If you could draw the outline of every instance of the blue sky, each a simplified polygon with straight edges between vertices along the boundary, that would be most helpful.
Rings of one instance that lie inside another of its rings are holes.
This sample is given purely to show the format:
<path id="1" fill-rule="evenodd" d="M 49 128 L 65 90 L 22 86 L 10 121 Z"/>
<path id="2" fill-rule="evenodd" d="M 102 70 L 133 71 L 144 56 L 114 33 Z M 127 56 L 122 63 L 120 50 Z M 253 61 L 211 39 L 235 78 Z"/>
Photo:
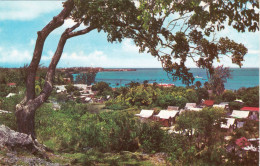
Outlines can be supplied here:
<path id="1" fill-rule="evenodd" d="M 35 2 L 31 1 L 0 1 L 0 67 L 19 67 L 30 63 L 34 46 L 37 36 L 37 31 L 41 30 L 50 20 L 62 10 L 62 3 L 58 1 L 39 1 Z M 138 48 L 133 43 L 130 39 L 123 40 L 122 43 L 108 43 L 106 37 L 106 33 L 94 31 L 85 35 L 69 39 L 65 46 L 64 52 L 60 61 L 58 67 L 88 66 L 97 67 L 135 68 L 146 67 L 154 68 L 161 67 L 161 63 L 157 59 L 146 53 L 139 54 Z M 220 36 L 227 36 L 239 43 L 243 43 L 248 48 L 248 52 L 243 63 L 243 67 L 259 67 L 259 32 L 255 33 L 239 33 L 229 28 L 224 28 L 226 29 L 217 35 Z M 46 66 L 47 66 L 56 48 L 60 36 L 67 26 L 68 27 L 73 25 L 73 20 L 66 20 L 64 25 L 52 32 L 45 42 L 41 63 Z M 239 67 L 236 65 L 232 64 L 230 59 L 225 57 L 221 59 L 221 63 L 229 67 Z M 190 60 L 185 64 L 190 67 L 196 67 Z M 217 62 L 215 66 L 219 65 Z"/>

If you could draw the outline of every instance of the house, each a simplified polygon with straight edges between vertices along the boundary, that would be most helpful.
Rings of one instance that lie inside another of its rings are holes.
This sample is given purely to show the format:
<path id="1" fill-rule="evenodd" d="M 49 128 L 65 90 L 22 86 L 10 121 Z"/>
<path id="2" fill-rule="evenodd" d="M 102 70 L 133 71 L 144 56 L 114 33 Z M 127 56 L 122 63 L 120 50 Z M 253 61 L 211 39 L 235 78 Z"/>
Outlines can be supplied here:
<path id="1" fill-rule="evenodd" d="M 163 87 L 172 87 L 176 85 L 172 84 L 164 84 L 160 83 L 162 84 L 158 84 L 158 86 Z"/>
<path id="2" fill-rule="evenodd" d="M 175 118 L 176 116 L 179 112 L 180 111 L 173 110 L 169 111 L 171 110 L 161 110 L 158 115 L 154 115 L 155 118 L 157 118 L 157 121 L 161 121 L 164 126 L 167 127 L 171 126 L 175 122 Z"/>
<path id="3" fill-rule="evenodd" d="M 196 108 L 196 103 L 186 103 L 185 108 L 186 109 L 190 110 L 188 109 L 192 108 Z"/>
<path id="4" fill-rule="evenodd" d="M 8 98 L 16 95 L 16 93 L 10 93 L 5 97 Z"/>
<path id="5" fill-rule="evenodd" d="M 66 93 L 67 92 L 67 88 L 66 90 L 65 85 L 55 85 L 56 90 L 57 88 L 56 93 L 62 93 L 62 92 Z"/>
<path id="6" fill-rule="evenodd" d="M 235 120 L 237 119 L 233 118 L 224 118 L 227 120 L 226 123 L 221 123 L 221 128 L 224 129 L 228 130 L 228 131 L 232 132 L 235 127 Z"/>
<path id="7" fill-rule="evenodd" d="M 85 100 L 85 102 L 89 103 L 93 103 L 92 98 L 88 97 L 87 97 L 83 100 Z"/>
<path id="8" fill-rule="evenodd" d="M 208 107 L 210 107 L 214 105 L 214 100 L 206 100 L 201 104 Z"/>
<path id="9" fill-rule="evenodd" d="M 214 103 L 213 108 L 220 108 L 225 109 L 226 107 L 226 105 L 215 104 Z"/>
<path id="10" fill-rule="evenodd" d="M 232 114 L 229 116 L 236 118 L 243 119 L 244 118 L 248 118 L 250 112 L 248 111 L 233 110 Z"/>
<path id="11" fill-rule="evenodd" d="M 249 119 L 256 120 L 260 119 L 259 118 L 259 107 L 244 107 L 239 110 L 244 111 L 249 111 L 250 112 Z"/>
<path id="12" fill-rule="evenodd" d="M 57 102 L 53 102 L 52 104 L 52 108 L 55 110 L 60 110 L 61 108 L 61 107 Z"/>
<path id="13" fill-rule="evenodd" d="M 64 83 L 67 84 L 71 83 L 71 79 L 69 78 L 63 78 Z"/>
<path id="14" fill-rule="evenodd" d="M 237 99 L 235 100 L 233 101 L 235 102 L 239 102 L 237 103 L 243 104 L 245 102 L 241 101 L 243 100 Z"/>
<path id="15" fill-rule="evenodd" d="M 192 107 L 187 108 L 189 109 L 181 109 L 179 114 L 181 114 L 186 111 L 200 111 L 204 108 Z"/>
<path id="16" fill-rule="evenodd" d="M 8 83 L 7 86 L 12 87 L 16 87 L 16 83 Z"/>
<path id="17" fill-rule="evenodd" d="M 0 110 L 0 114 L 5 113 L 11 113 L 13 112 L 2 110 Z"/>
<path id="18" fill-rule="evenodd" d="M 179 108 L 180 107 L 174 106 L 168 106 L 167 110 L 178 110 Z"/>
<path id="19" fill-rule="evenodd" d="M 138 114 L 135 114 L 135 116 L 138 116 L 142 118 L 151 118 L 154 112 L 154 110 L 140 110 L 142 111 Z"/>

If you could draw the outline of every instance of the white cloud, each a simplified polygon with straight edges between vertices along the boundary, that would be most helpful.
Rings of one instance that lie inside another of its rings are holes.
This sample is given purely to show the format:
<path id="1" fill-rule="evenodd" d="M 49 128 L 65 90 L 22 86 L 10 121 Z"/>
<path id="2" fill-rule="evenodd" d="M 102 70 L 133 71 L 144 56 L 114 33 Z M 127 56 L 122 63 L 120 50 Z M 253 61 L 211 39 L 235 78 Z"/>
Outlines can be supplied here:
<path id="1" fill-rule="evenodd" d="M 67 19 L 63 22 L 65 23 L 60 27 L 54 30 L 52 33 L 58 35 L 62 34 L 67 28 L 70 28 L 76 24 L 76 22 L 75 22 L 71 19 Z M 86 27 L 82 24 L 76 29 L 79 30 L 83 29 Z"/>
<path id="2" fill-rule="evenodd" d="M 259 55 L 260 54 L 260 50 L 253 50 L 249 49 L 248 52 L 248 54 L 255 54 Z"/>
<path id="3" fill-rule="evenodd" d="M 61 10 L 62 8 L 62 2 L 60 1 L 48 1 L 50 2 L 42 1 L 0 1 L 0 20 L 18 20 L 22 21 L 27 20 L 32 20 L 38 17 L 43 14 L 44 14 L 57 10 Z"/>
<path id="4" fill-rule="evenodd" d="M 131 39 L 125 39 L 124 41 L 123 39 L 122 46 L 122 50 L 126 52 L 137 53 L 139 53 L 139 48 L 135 45 L 133 44 Z"/>
<path id="5" fill-rule="evenodd" d="M 31 39 L 29 43 L 30 46 L 34 46 L 36 41 L 34 40 L 36 39 Z"/>
<path id="6" fill-rule="evenodd" d="M 21 63 L 25 63 L 31 60 L 32 56 L 32 55 L 29 50 L 24 50 L 22 51 L 14 48 L 10 49 L 6 49 L 2 47 L 1 46 L 0 53 L 0 64 L 5 63 L 14 64 Z"/>
<path id="7" fill-rule="evenodd" d="M 77 66 L 102 66 L 102 64 L 105 64 L 108 58 L 107 57 L 102 51 L 95 51 L 89 54 L 86 54 L 82 51 L 78 52 L 68 53 L 63 53 L 63 54 L 59 63 L 61 64 L 58 66 L 66 67 L 66 66 L 70 67 Z"/>

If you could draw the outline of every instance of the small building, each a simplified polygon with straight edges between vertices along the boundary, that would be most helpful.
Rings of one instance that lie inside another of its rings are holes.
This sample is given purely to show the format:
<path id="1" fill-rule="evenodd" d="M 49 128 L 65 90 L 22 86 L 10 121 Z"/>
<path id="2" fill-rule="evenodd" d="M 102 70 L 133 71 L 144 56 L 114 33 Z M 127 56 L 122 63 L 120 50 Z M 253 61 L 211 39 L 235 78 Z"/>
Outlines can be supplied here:
<path id="1" fill-rule="evenodd" d="M 259 118 L 259 107 L 244 107 L 239 110 L 244 111 L 249 111 L 250 112 L 249 119 L 256 120 L 260 119 Z"/>
<path id="2" fill-rule="evenodd" d="M 63 78 L 64 83 L 66 84 L 70 84 L 71 83 L 71 79 L 69 78 Z"/>
<path id="3" fill-rule="evenodd" d="M 55 110 L 60 110 L 61 108 L 61 107 L 57 102 L 53 102 L 52 104 L 52 108 Z"/>
<path id="4" fill-rule="evenodd" d="M 13 112 L 2 110 L 0 110 L 0 114 L 12 113 Z"/>
<path id="5" fill-rule="evenodd" d="M 154 112 L 154 110 L 140 110 L 142 111 L 138 114 L 135 114 L 135 116 L 138 116 L 142 118 L 147 118 L 147 119 L 152 117 L 152 116 Z"/>
<path id="6" fill-rule="evenodd" d="M 213 108 L 220 108 L 225 109 L 227 107 L 225 105 L 215 104 L 214 103 Z"/>
<path id="7" fill-rule="evenodd" d="M 16 83 L 8 83 L 7 86 L 12 87 L 16 87 Z"/>
<path id="8" fill-rule="evenodd" d="M 175 123 L 175 119 L 176 115 L 180 112 L 179 111 L 173 110 L 169 111 L 171 110 L 161 110 L 158 115 L 154 115 L 155 118 L 158 118 L 155 120 L 162 122 L 163 126 L 168 127 L 174 124 Z"/>
<path id="9" fill-rule="evenodd" d="M 16 95 L 16 93 L 10 93 L 5 97 L 8 98 Z"/>
<path id="10" fill-rule="evenodd" d="M 234 118 L 224 118 L 227 120 L 226 123 L 221 123 L 221 128 L 227 130 L 231 132 L 235 129 L 235 123 L 236 119 Z"/>
<path id="11" fill-rule="evenodd" d="M 185 109 L 189 110 L 188 109 L 192 108 L 196 108 L 196 103 L 186 103 L 185 108 Z"/>
<path id="12" fill-rule="evenodd" d="M 237 103 L 243 104 L 245 102 L 241 101 L 243 100 L 237 99 L 235 100 L 233 101 L 235 102 L 239 102 Z"/>
<path id="13" fill-rule="evenodd" d="M 178 111 L 179 107 L 177 106 L 168 106 L 167 110 L 174 110 Z"/>
<path id="14" fill-rule="evenodd" d="M 240 119 L 247 118 L 248 118 L 250 112 L 248 111 L 233 110 L 232 114 L 229 116 Z"/>
<path id="15" fill-rule="evenodd" d="M 201 104 L 208 107 L 212 107 L 214 104 L 214 100 L 206 100 Z"/>

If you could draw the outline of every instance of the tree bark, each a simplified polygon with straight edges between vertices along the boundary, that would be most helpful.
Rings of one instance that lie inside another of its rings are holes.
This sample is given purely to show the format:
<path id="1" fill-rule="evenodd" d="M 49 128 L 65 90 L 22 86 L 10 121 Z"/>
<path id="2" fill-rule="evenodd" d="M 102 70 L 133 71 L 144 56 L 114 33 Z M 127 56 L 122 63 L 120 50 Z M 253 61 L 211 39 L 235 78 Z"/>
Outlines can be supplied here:
<path id="1" fill-rule="evenodd" d="M 44 98 L 45 100 L 36 100 L 35 95 L 35 78 L 41 57 L 44 44 L 46 39 L 51 32 L 62 25 L 63 24 L 65 19 L 68 18 L 72 10 L 74 5 L 73 0 L 69 0 L 64 3 L 64 8 L 57 16 L 53 17 L 53 20 L 48 23 L 42 30 L 37 32 L 38 36 L 36 42 L 32 60 L 28 68 L 28 74 L 26 84 L 26 93 L 24 98 L 20 103 L 16 105 L 16 112 L 15 112 L 18 131 L 32 136 L 33 139 L 36 139 L 34 120 L 36 109 L 48 98 Z M 44 89 L 43 91 L 49 91 L 45 89 Z"/>
<path id="2" fill-rule="evenodd" d="M 26 99 L 16 106 L 16 114 L 18 129 L 18 131 L 31 135 L 33 139 L 36 139 L 35 129 L 34 125 L 34 121 L 35 111 L 47 100 L 51 93 L 53 88 L 53 83 L 55 72 L 56 67 L 58 63 L 63 52 L 64 47 L 66 43 L 67 39 L 77 36 L 85 34 L 96 28 L 94 26 L 90 26 L 82 30 L 81 30 L 74 32 L 73 31 L 80 26 L 81 22 L 79 22 L 70 28 L 67 28 L 63 33 L 60 38 L 57 48 L 49 66 L 48 69 L 45 79 L 45 83 L 43 89 L 40 94 L 36 97 L 31 98 L 33 99 L 28 100 L 30 97 L 26 93 Z M 36 74 L 36 71 L 33 73 Z M 35 75 L 34 78 L 35 80 Z M 27 80 L 28 81 L 29 77 Z"/>

